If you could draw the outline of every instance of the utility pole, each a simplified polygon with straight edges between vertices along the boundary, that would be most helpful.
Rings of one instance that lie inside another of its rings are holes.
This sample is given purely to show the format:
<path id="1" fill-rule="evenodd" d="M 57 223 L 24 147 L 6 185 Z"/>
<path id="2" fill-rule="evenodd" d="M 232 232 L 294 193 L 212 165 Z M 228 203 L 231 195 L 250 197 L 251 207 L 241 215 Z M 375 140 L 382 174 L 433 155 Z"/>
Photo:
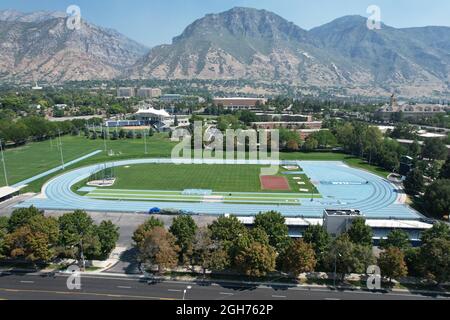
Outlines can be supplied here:
<path id="1" fill-rule="evenodd" d="M 62 166 L 62 169 L 65 170 L 65 165 L 63 155 L 62 146 L 62 142 L 61 137 L 60 130 L 58 130 L 59 142 L 60 153 Z"/>
<path id="2" fill-rule="evenodd" d="M 103 124 L 101 124 L 101 130 L 104 142 L 104 145 L 105 153 L 107 153 L 106 136 L 106 131 L 107 130 L 103 131 Z"/>
<path id="3" fill-rule="evenodd" d="M 143 133 L 144 140 L 145 154 L 148 154 L 147 146 L 146 131 L 145 129 Z"/>
<path id="4" fill-rule="evenodd" d="M 0 142 L 0 146 L 2 158 L 3 167 L 5 180 L 6 186 L 9 186 L 9 184 L 7 176 L 6 165 L 4 156 L 3 145 L 1 139 Z"/>

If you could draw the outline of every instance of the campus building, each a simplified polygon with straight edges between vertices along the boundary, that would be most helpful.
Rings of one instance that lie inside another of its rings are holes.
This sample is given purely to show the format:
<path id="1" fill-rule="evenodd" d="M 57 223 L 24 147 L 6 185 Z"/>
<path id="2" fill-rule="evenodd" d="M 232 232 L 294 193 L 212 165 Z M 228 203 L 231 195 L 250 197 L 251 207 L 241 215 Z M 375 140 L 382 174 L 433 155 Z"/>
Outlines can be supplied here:
<path id="1" fill-rule="evenodd" d="M 135 88 L 133 87 L 121 87 L 117 89 L 117 97 L 120 98 L 130 98 L 135 96 L 136 92 Z"/>
<path id="2" fill-rule="evenodd" d="M 142 87 L 137 90 L 137 96 L 141 98 L 149 98 L 149 99 L 153 98 L 157 98 L 161 97 L 162 93 L 161 89 L 157 88 L 150 88 Z"/>
<path id="3" fill-rule="evenodd" d="M 214 98 L 213 103 L 215 106 L 222 107 L 227 110 L 241 110 L 245 109 L 250 110 L 258 109 L 261 106 L 266 104 L 267 100 L 262 98 L 247 98 L 235 97 L 233 98 Z"/>
<path id="4" fill-rule="evenodd" d="M 409 220 L 387 219 L 366 219 L 366 225 L 372 228 L 374 245 L 379 245 L 382 239 L 386 239 L 389 233 L 394 230 L 404 230 L 409 236 L 410 240 L 413 245 L 417 245 L 421 243 L 421 233 L 426 230 L 432 228 L 432 224 L 428 221 L 422 220 Z M 315 225 L 325 226 L 325 222 L 324 218 L 311 218 L 299 216 L 300 217 L 287 217 L 285 218 L 288 228 L 290 237 L 294 239 L 302 238 L 304 233 L 308 226 Z M 254 226 L 255 217 L 251 216 L 237 216 L 238 220 L 245 225 L 250 228 Z M 339 227 L 343 230 L 349 227 L 348 220 L 344 219 L 340 227 L 339 224 L 334 225 L 334 221 L 332 221 L 333 225 Z M 356 215 L 347 217 L 350 219 L 355 219 L 358 215 Z M 328 226 L 331 227 L 330 223 Z"/>
<path id="5" fill-rule="evenodd" d="M 166 110 L 162 109 L 159 110 L 149 106 L 147 106 L 139 109 L 135 114 L 136 120 L 144 124 L 153 126 L 156 130 L 161 131 L 168 131 L 172 127 L 184 127 L 189 126 L 189 116 L 178 116 L 170 115 Z"/>
<path id="6" fill-rule="evenodd" d="M 414 105 L 406 103 L 399 103 L 394 93 L 390 98 L 390 103 L 385 105 L 381 108 L 375 113 L 375 118 L 384 121 L 390 121 L 395 119 L 395 117 L 402 117 L 406 119 L 418 119 L 426 117 L 431 117 L 438 114 L 446 114 L 446 107 L 440 105 L 432 104 L 416 104 Z"/>

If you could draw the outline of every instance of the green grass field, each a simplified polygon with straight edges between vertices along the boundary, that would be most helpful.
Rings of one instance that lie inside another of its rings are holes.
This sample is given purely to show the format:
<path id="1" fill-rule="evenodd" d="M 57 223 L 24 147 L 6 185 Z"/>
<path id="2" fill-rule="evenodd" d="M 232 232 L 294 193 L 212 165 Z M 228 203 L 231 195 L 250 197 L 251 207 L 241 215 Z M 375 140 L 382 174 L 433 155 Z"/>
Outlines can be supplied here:
<path id="1" fill-rule="evenodd" d="M 43 142 L 34 142 L 18 148 L 6 149 L 5 156 L 9 183 L 14 184 L 60 165 L 61 161 L 60 154 L 56 141 L 45 141 Z M 166 134 L 158 134 L 147 139 L 147 154 L 145 154 L 144 139 L 128 139 L 112 141 L 107 140 L 107 150 L 113 150 L 114 156 L 109 156 L 107 152 L 102 153 L 66 168 L 68 170 L 87 165 L 109 161 L 135 158 L 158 157 L 170 157 L 171 151 L 176 143 L 171 142 Z M 340 153 L 280 153 L 281 159 L 287 160 L 343 161 L 351 166 L 367 170 L 383 177 L 387 176 L 388 172 L 370 165 L 359 159 Z M 104 143 L 102 139 L 92 140 L 77 136 L 62 136 L 63 154 L 65 162 L 71 161 L 96 150 L 104 150 Z M 23 192 L 38 192 L 46 181 L 61 173 L 61 171 L 31 183 Z M 4 171 L 0 169 L 0 187 L 5 185 Z"/>

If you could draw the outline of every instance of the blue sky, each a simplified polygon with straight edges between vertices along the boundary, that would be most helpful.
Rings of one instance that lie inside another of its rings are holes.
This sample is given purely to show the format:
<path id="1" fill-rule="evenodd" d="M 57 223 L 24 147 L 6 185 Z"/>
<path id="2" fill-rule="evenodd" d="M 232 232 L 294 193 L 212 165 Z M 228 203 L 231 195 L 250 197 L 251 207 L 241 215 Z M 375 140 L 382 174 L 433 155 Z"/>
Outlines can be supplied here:
<path id="1" fill-rule="evenodd" d="M 20 11 L 51 10 L 65 11 L 68 5 L 75 4 L 80 6 L 83 18 L 98 25 L 113 28 L 130 37 L 148 46 L 152 46 L 165 43 L 170 43 L 172 38 L 181 33 L 188 24 L 208 13 L 215 13 L 227 10 L 235 6 L 241 6 L 265 9 L 276 13 L 305 29 L 309 29 L 345 15 L 356 14 L 367 16 L 366 10 L 369 5 L 375 4 L 381 8 L 383 22 L 394 27 L 404 27 L 434 25 L 443 25 L 450 26 L 450 0 L 445 0 L 0 0 L 0 10 L 7 9 L 16 9 Z"/>

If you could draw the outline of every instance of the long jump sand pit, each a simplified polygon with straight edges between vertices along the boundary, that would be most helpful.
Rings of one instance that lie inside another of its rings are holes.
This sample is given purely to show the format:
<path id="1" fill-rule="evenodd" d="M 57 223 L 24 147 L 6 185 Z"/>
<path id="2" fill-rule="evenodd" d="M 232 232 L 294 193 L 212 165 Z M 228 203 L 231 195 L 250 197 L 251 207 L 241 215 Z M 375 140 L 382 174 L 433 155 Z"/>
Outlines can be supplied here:
<path id="1" fill-rule="evenodd" d="M 261 186 L 262 190 L 284 191 L 288 191 L 290 190 L 290 186 L 288 181 L 285 177 L 273 176 L 261 176 L 260 178 L 261 182 Z"/>

